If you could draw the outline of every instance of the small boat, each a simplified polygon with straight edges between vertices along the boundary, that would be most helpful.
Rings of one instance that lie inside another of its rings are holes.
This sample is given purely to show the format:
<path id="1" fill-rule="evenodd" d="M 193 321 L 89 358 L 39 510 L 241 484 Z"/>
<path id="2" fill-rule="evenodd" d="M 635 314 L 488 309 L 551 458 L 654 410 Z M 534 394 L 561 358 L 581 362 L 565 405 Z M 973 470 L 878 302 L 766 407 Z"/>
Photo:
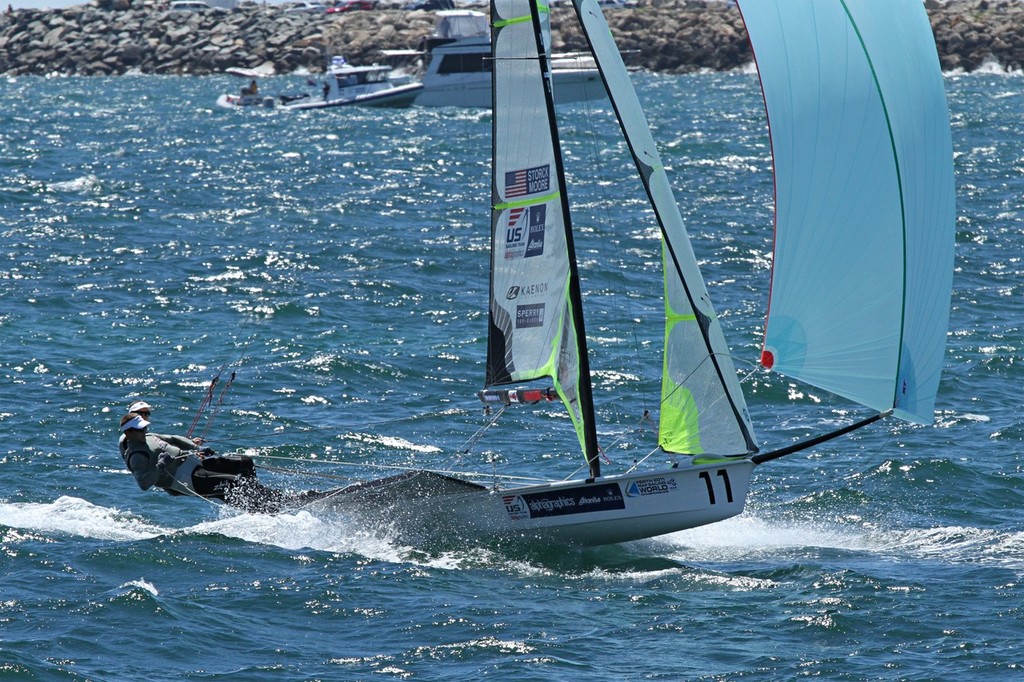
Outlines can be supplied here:
<path id="1" fill-rule="evenodd" d="M 411 105 L 423 88 L 422 84 L 414 82 L 406 76 L 395 77 L 391 67 L 377 64 L 365 66 L 350 65 L 342 56 L 335 56 L 324 77 L 322 91 L 317 94 L 283 100 L 282 107 L 292 109 L 310 109 L 352 105 L 403 107 Z"/>
<path id="2" fill-rule="evenodd" d="M 491 94 L 491 47 L 487 15 L 474 10 L 444 10 L 436 12 L 436 22 L 433 34 L 427 38 L 422 51 L 385 51 L 392 56 L 421 56 L 424 60 L 422 77 L 423 89 L 414 102 L 418 105 L 435 107 L 446 106 L 487 108 L 492 107 Z M 560 104 L 605 99 L 606 93 L 592 56 L 584 53 L 562 53 L 552 57 L 556 103 Z"/>
<path id="3" fill-rule="evenodd" d="M 487 473 L 414 470 L 345 487 L 318 502 L 373 523 L 387 518 L 404 537 L 423 540 L 474 537 L 504 542 L 522 539 L 557 544 L 598 545 L 646 538 L 724 520 L 742 512 L 755 467 L 822 443 L 891 415 L 915 423 L 931 424 L 942 367 L 952 282 L 955 211 L 951 136 L 945 92 L 929 21 L 920 0 L 738 0 L 754 50 L 768 117 L 776 187 L 774 254 L 761 362 L 763 368 L 829 391 L 869 410 L 834 430 L 765 452 L 758 445 L 738 376 L 645 116 L 597 0 L 573 0 L 662 236 L 664 350 L 653 362 L 662 377 L 656 454 L 611 473 L 603 472 L 570 207 L 571 189 L 564 174 L 545 38 L 546 7 L 533 0 L 491 0 L 494 93 L 489 323 L 483 402 L 499 411 L 561 401 L 577 435 L 587 474 L 522 485 Z"/>
<path id="4" fill-rule="evenodd" d="M 271 107 L 278 106 L 284 109 L 316 109 L 352 105 L 396 107 L 410 106 L 423 87 L 407 76 L 395 76 L 391 67 L 377 64 L 362 66 L 351 65 L 342 56 L 335 56 L 323 78 L 322 87 L 318 92 L 281 95 L 275 98 L 259 94 L 255 79 L 237 95 L 223 94 L 218 99 L 218 105 L 228 107 L 243 107 L 254 106 Z"/>
<path id="5" fill-rule="evenodd" d="M 239 95 L 223 94 L 218 97 L 217 105 L 223 107 L 254 107 L 275 108 L 276 102 L 274 97 L 247 92 Z"/>
<path id="6" fill-rule="evenodd" d="M 247 85 L 241 88 L 240 94 L 222 94 L 217 101 L 217 105 L 223 107 L 245 107 L 256 106 L 270 108 L 275 107 L 275 99 L 270 96 L 260 94 L 257 81 L 261 78 L 272 74 L 272 69 L 252 69 L 240 67 L 230 67 L 225 70 L 226 74 L 247 79 L 251 82 Z"/>

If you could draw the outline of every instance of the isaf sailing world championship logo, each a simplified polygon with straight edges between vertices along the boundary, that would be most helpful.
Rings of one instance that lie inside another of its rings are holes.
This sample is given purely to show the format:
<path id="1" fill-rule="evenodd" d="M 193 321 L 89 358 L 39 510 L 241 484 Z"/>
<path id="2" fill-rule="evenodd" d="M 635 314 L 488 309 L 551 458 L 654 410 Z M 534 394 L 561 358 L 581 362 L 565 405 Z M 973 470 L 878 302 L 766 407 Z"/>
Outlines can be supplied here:
<path id="1" fill-rule="evenodd" d="M 638 479 L 629 483 L 626 487 L 626 497 L 636 497 L 668 493 L 676 490 L 678 486 L 675 477 L 668 477 L 661 476 L 644 479 Z"/>

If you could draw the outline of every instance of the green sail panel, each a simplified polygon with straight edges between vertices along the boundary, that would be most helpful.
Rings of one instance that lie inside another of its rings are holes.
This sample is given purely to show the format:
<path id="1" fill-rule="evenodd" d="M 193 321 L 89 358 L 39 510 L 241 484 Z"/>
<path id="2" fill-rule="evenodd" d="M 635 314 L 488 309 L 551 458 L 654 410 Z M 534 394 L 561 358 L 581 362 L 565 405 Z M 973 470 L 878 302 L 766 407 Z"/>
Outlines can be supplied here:
<path id="1" fill-rule="evenodd" d="M 711 302 L 670 185 L 640 103 L 604 17 L 596 0 L 574 0 L 574 5 L 602 76 L 662 232 L 665 270 L 665 344 L 662 378 L 662 400 L 659 419 L 659 445 L 667 451 L 690 454 L 741 455 L 755 452 L 757 448 L 745 401 L 725 338 Z"/>
<path id="2" fill-rule="evenodd" d="M 486 386 L 501 386 L 550 377 L 568 410 L 583 445 L 583 416 L 579 401 L 580 359 L 569 295 L 571 269 L 566 230 L 569 222 L 557 175 L 559 166 L 554 132 L 548 120 L 551 115 L 529 0 L 499 0 L 492 3 L 493 95 L 493 150 L 490 303 Z M 541 7 L 543 19 L 546 24 L 547 10 Z"/>

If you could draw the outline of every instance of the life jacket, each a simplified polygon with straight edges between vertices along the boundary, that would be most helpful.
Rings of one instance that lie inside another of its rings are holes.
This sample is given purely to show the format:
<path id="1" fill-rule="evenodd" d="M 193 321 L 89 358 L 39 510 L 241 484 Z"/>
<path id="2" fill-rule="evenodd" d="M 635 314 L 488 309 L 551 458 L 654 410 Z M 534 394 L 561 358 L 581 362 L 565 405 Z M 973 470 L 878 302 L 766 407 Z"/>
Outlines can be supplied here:
<path id="1" fill-rule="evenodd" d="M 194 454 L 189 453 L 184 459 L 175 458 L 163 469 L 157 467 L 160 455 L 159 444 L 165 444 L 163 440 L 153 434 L 147 434 L 146 444 L 128 443 L 121 453 L 126 466 L 133 474 L 140 488 L 147 490 L 155 485 L 174 495 L 198 495 L 192 484 L 192 473 L 200 464 L 200 459 Z"/>

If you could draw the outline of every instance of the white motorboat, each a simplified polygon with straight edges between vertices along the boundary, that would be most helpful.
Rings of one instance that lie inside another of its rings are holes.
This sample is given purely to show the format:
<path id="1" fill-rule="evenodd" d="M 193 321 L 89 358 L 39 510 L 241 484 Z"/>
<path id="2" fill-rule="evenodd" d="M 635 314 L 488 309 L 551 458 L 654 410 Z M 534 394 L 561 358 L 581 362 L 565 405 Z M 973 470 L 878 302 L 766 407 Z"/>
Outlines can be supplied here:
<path id="1" fill-rule="evenodd" d="M 387 53 L 396 56 L 420 55 L 424 60 L 422 79 L 423 89 L 416 97 L 415 104 L 423 106 L 447 106 L 488 108 L 492 106 L 491 93 L 492 64 L 490 32 L 486 14 L 471 10 L 438 11 L 434 33 L 426 39 L 423 51 L 413 53 L 394 51 Z M 552 55 L 553 79 L 556 104 L 605 99 L 607 95 L 593 57 L 585 53 L 565 53 Z"/>
<path id="2" fill-rule="evenodd" d="M 392 67 L 376 64 L 365 66 L 357 66 L 347 63 L 343 57 L 335 56 L 324 78 L 322 89 L 319 95 L 313 95 L 282 101 L 283 108 L 300 109 L 313 109 L 355 104 L 362 105 L 405 107 L 411 105 L 423 88 L 422 84 L 413 81 L 407 77 L 394 77 Z"/>
<path id="3" fill-rule="evenodd" d="M 260 106 L 271 107 L 277 105 L 286 109 L 315 109 L 351 105 L 402 107 L 411 105 L 422 89 L 422 85 L 407 76 L 395 76 L 391 67 L 377 64 L 362 66 L 350 65 L 342 56 L 335 56 L 323 78 L 322 87 L 319 92 L 290 95 L 280 95 L 277 99 L 259 94 L 254 81 L 238 95 L 224 94 L 218 100 L 218 105 L 230 107 Z"/>

